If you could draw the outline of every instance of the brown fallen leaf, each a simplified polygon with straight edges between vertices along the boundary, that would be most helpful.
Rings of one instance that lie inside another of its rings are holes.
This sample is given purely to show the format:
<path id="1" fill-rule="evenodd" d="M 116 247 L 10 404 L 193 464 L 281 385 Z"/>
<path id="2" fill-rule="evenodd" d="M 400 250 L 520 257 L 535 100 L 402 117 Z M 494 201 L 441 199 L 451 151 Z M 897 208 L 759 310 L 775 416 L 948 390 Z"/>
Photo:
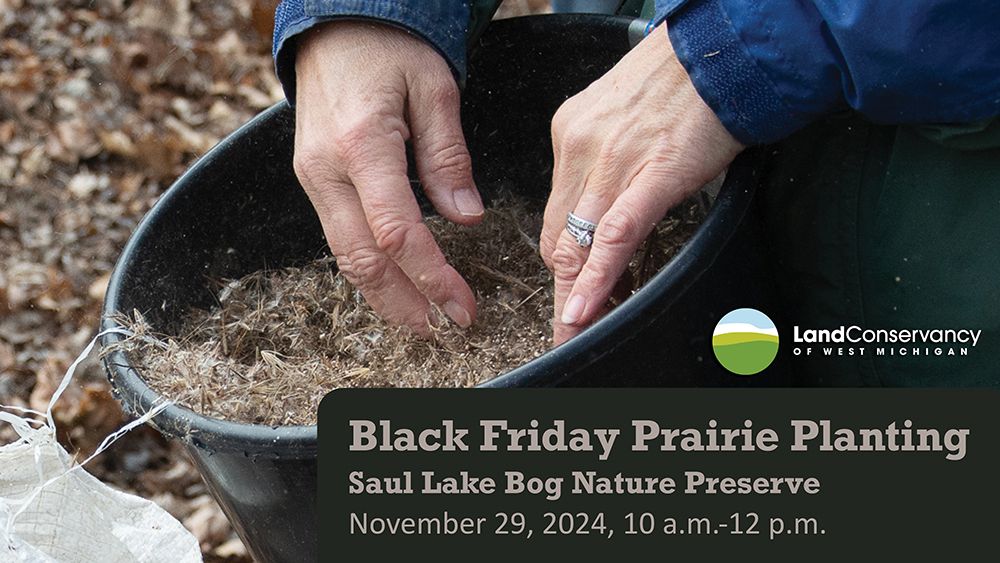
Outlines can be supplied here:
<path id="1" fill-rule="evenodd" d="M 137 152 L 136 146 L 126 133 L 120 130 L 107 131 L 103 130 L 98 130 L 97 135 L 101 144 L 108 153 L 129 158 L 135 157 Z"/>
<path id="2" fill-rule="evenodd" d="M 228 540 L 231 530 L 228 521 L 218 505 L 207 494 L 199 499 L 200 505 L 187 517 L 183 521 L 184 526 L 197 538 L 201 545 L 203 550 L 210 550 L 212 546 L 218 545 Z"/>
<path id="3" fill-rule="evenodd" d="M 11 119 L 6 121 L 0 122 L 0 145 L 8 143 L 12 140 L 15 132 L 15 124 Z"/>
<path id="4" fill-rule="evenodd" d="M 15 352 L 13 346 L 0 340 L 0 373 L 3 373 L 16 365 L 16 359 Z"/>
<path id="5" fill-rule="evenodd" d="M 48 358 L 36 375 L 36 382 L 30 395 L 29 402 L 30 408 L 42 412 L 46 411 L 51 398 L 63 376 L 67 365 L 54 358 Z M 67 389 L 67 393 L 71 395 L 80 391 L 77 389 Z"/>
<path id="6" fill-rule="evenodd" d="M 226 559 L 235 558 L 246 558 L 248 555 L 246 548 L 240 539 L 234 536 L 229 539 L 217 547 L 212 552 L 212 554 L 218 557 Z"/>
<path id="7" fill-rule="evenodd" d="M 57 420 L 61 421 L 62 428 L 72 428 L 67 434 L 71 437 L 73 447 L 85 454 L 91 454 L 105 438 L 124 424 L 124 417 L 121 407 L 105 385 L 96 383 L 86 383 L 78 394 L 74 394 L 74 400 L 67 406 L 60 404 L 57 410 Z"/>
<path id="8" fill-rule="evenodd" d="M 74 164 L 79 160 L 93 157 L 99 153 L 102 147 L 90 124 L 82 118 L 78 117 L 57 123 L 55 127 L 55 136 L 67 153 L 56 155 L 50 155 L 54 158 Z"/>
<path id="9" fill-rule="evenodd" d="M 103 300 L 108 287 L 111 276 L 111 272 L 108 272 L 95 279 L 88 289 L 88 296 L 92 299 L 101 301 Z"/>

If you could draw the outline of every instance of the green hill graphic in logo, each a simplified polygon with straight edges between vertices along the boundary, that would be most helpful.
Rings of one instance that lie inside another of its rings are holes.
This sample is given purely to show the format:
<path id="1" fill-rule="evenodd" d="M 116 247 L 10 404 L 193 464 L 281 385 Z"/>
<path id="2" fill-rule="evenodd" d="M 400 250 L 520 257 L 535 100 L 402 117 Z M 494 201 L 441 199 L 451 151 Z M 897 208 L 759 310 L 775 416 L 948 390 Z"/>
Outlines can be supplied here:
<path id="1" fill-rule="evenodd" d="M 756 309 L 742 308 L 731 311 L 720 320 L 713 333 L 713 348 L 716 358 L 723 367 L 735 374 L 746 375 L 756 374 L 768 367 L 776 357 L 779 345 L 779 339 L 776 327 L 769 317 Z"/>

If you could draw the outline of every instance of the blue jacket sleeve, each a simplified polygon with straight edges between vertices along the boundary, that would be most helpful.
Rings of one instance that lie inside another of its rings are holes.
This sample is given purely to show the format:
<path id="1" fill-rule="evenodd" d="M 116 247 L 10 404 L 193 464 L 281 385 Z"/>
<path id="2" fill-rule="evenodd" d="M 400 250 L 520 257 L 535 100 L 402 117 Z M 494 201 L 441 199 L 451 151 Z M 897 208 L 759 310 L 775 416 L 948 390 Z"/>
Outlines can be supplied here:
<path id="1" fill-rule="evenodd" d="M 449 63 L 457 77 L 464 77 L 466 58 L 466 35 L 470 13 L 468 0 L 283 0 L 276 10 L 273 50 L 277 75 L 282 84 L 287 99 L 293 103 L 295 98 L 295 40 L 298 35 L 320 23 L 340 18 L 376 20 L 403 28 L 423 38 L 436 48 Z"/>
<path id="2" fill-rule="evenodd" d="M 1000 3 L 995 0 L 687 0 L 658 0 L 656 22 L 667 19 L 671 43 L 701 96 L 738 140 L 748 145 L 777 141 L 821 116 L 851 107 L 875 122 L 891 124 L 972 122 L 1000 115 L 1000 37 L 996 23 L 1000 18 Z"/>

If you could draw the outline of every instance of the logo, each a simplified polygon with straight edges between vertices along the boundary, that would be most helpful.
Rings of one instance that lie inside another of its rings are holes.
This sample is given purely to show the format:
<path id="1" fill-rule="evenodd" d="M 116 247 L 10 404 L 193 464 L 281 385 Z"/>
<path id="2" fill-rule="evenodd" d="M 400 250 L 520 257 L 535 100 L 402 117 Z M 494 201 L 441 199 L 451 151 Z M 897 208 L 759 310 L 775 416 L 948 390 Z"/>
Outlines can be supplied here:
<path id="1" fill-rule="evenodd" d="M 776 357 L 779 345 L 779 336 L 775 325 L 769 317 L 756 309 L 748 308 L 740 308 L 732 311 L 724 316 L 714 328 L 712 343 L 715 357 L 724 368 L 738 375 L 752 375 L 758 373 L 768 367 Z"/>

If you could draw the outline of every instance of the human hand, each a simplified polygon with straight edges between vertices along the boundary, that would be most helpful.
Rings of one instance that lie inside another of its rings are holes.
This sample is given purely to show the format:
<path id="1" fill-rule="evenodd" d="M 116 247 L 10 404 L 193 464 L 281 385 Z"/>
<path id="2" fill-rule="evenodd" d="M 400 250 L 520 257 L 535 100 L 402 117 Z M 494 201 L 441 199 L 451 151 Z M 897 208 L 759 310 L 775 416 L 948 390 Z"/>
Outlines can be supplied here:
<path id="1" fill-rule="evenodd" d="M 383 25 L 346 21 L 328 23 L 310 32 L 299 44 L 296 62 L 297 89 L 294 169 L 319 217 L 339 268 L 378 313 L 392 323 L 406 325 L 427 336 L 433 318 L 431 303 L 438 305 L 456 324 L 467 328 L 475 319 L 476 305 L 472 290 L 445 258 L 424 222 L 408 179 L 404 142 L 412 138 L 418 174 L 426 194 L 441 215 L 454 222 L 470 226 L 480 221 L 485 211 L 472 178 L 470 160 L 459 118 L 459 91 L 447 63 L 431 46 L 402 30 Z"/>
<path id="2" fill-rule="evenodd" d="M 605 75 L 564 103 L 552 120 L 554 162 L 552 190 L 545 212 L 541 246 L 542 257 L 555 276 L 554 344 L 568 340 L 606 312 L 608 299 L 639 245 L 669 209 L 721 173 L 743 147 L 728 132 L 698 94 L 672 48 L 664 24 L 654 30 Z M 582 247 L 565 229 L 569 212 L 597 224 L 591 248 Z"/>

